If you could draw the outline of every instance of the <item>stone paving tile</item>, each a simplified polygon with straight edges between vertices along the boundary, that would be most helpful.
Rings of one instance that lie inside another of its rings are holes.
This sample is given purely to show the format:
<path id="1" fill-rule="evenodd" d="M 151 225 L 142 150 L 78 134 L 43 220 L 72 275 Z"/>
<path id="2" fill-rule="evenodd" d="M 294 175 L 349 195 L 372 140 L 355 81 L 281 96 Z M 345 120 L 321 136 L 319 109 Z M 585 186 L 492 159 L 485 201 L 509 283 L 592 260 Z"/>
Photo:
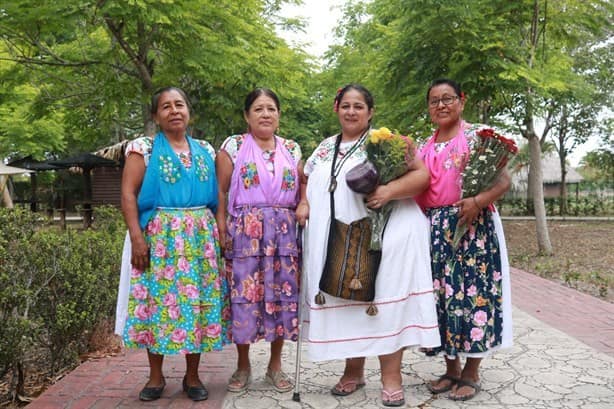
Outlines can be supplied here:
<path id="1" fill-rule="evenodd" d="M 453 402 L 444 395 L 434 396 L 426 390 L 425 382 L 443 373 L 445 368 L 442 358 L 427 358 L 412 348 L 405 352 L 402 369 L 407 408 L 436 409 L 474 408 L 487 409 L 614 409 L 614 304 L 610 304 L 519 270 L 512 269 L 512 292 L 514 307 L 514 347 L 498 352 L 483 362 L 481 373 L 482 392 L 469 402 Z M 167 386 L 161 399 L 155 402 L 139 402 L 138 393 L 147 378 L 148 368 L 145 351 L 130 351 L 116 356 L 86 362 L 66 376 L 27 407 L 31 409 L 59 409 L 198 408 L 249 409 L 272 408 L 295 409 L 381 408 L 378 358 L 367 358 L 366 370 L 367 386 L 348 397 L 335 397 L 329 392 L 343 372 L 343 361 L 316 363 L 302 360 L 300 403 L 292 401 L 293 392 L 278 394 L 263 381 L 270 347 L 265 343 L 258 343 L 251 348 L 253 381 L 248 392 L 240 394 L 226 393 L 226 383 L 234 368 L 237 356 L 232 345 L 221 351 L 202 355 L 201 376 L 210 392 L 209 401 L 191 402 L 181 390 L 181 380 L 186 366 L 182 356 L 167 356 L 164 364 Z M 284 352 L 283 368 L 289 375 L 294 376 L 296 344 L 288 342 Z"/>
<path id="2" fill-rule="evenodd" d="M 515 339 L 513 348 L 500 351 L 483 361 L 481 373 L 482 392 L 471 401 L 455 402 L 446 398 L 445 394 L 434 396 L 427 391 L 425 382 L 444 372 L 445 366 L 441 358 L 425 358 L 413 348 L 405 352 L 402 369 L 406 396 L 406 408 L 485 408 L 522 409 L 526 408 L 601 409 L 614 407 L 614 357 L 600 352 L 514 307 Z M 263 366 L 258 370 L 254 368 L 255 381 L 249 391 L 241 395 L 227 394 L 223 409 L 307 408 L 320 409 L 355 408 L 374 408 L 383 407 L 380 401 L 380 384 L 377 358 L 368 358 L 366 368 L 367 386 L 347 397 L 334 397 L 329 391 L 343 372 L 343 361 L 318 363 L 304 362 L 302 368 L 300 395 L 301 403 L 292 401 L 292 393 L 277 394 L 259 379 L 259 373 L 264 371 Z M 285 351 L 284 370 L 294 374 L 291 362 L 295 353 L 295 347 L 292 343 Z M 266 366 L 266 345 L 257 344 L 253 348 L 255 363 L 259 360 Z"/>

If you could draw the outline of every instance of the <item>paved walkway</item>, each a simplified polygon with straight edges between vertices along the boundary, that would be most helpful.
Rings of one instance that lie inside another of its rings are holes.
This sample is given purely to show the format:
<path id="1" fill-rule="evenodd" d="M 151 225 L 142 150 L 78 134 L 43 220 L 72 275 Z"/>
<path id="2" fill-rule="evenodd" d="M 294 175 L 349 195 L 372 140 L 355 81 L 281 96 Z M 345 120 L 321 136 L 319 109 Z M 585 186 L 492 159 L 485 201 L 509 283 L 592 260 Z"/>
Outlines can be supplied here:
<path id="1" fill-rule="evenodd" d="M 432 396 L 424 386 L 425 381 L 443 373 L 444 366 L 440 358 L 426 358 L 413 349 L 404 354 L 403 371 L 407 408 L 421 408 L 550 409 L 610 409 L 614 407 L 614 305 L 519 270 L 512 268 L 512 292 L 514 308 L 514 347 L 497 353 L 482 363 L 482 392 L 469 402 L 454 402 L 442 396 Z M 27 409 L 204 408 L 244 409 L 293 408 L 333 409 L 340 408 L 381 408 L 377 358 L 368 358 L 366 368 L 367 386 L 354 394 L 343 398 L 333 397 L 329 391 L 342 372 L 343 362 L 337 361 L 316 364 L 303 360 L 301 376 L 300 403 L 292 401 L 292 392 L 277 394 L 263 382 L 267 358 L 267 344 L 259 343 L 252 348 L 253 382 L 248 392 L 241 394 L 226 393 L 225 385 L 235 366 L 235 353 L 232 346 L 221 352 L 203 355 L 201 367 L 202 378 L 210 392 L 210 399 L 196 404 L 186 398 L 180 386 L 185 364 L 181 357 L 167 357 L 164 368 L 168 384 L 160 401 L 146 403 L 138 401 L 138 392 L 147 378 L 148 368 L 145 352 L 133 351 L 117 356 L 86 362 L 50 388 L 30 405 Z M 290 374 L 294 374 L 295 343 L 288 343 L 284 353 L 284 369 Z"/>

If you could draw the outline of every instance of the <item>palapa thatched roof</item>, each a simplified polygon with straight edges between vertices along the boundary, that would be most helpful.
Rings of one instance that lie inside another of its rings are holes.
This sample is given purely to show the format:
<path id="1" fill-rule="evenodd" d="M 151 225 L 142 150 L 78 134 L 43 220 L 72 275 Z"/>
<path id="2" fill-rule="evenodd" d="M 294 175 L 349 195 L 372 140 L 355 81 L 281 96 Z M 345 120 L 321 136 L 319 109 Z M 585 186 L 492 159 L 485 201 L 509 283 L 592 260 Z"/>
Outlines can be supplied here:
<path id="1" fill-rule="evenodd" d="M 559 159 L 556 153 L 547 153 L 542 158 L 542 162 L 543 184 L 556 184 L 561 182 L 561 168 Z M 517 169 L 512 170 L 512 185 L 515 190 L 521 190 L 526 189 L 528 176 L 528 166 L 524 166 Z M 584 178 L 572 167 L 568 165 L 566 168 L 567 172 L 566 177 L 566 184 L 581 182 Z"/>
<path id="2" fill-rule="evenodd" d="M 124 140 L 113 145 L 105 147 L 93 152 L 93 154 L 100 156 L 104 158 L 114 160 L 120 162 L 123 160 L 124 155 L 127 144 L 133 140 Z"/>
<path id="3" fill-rule="evenodd" d="M 542 160 L 543 183 L 561 183 L 561 171 L 560 160 L 556 154 L 547 154 Z M 566 175 L 566 183 L 580 183 L 584 178 L 572 167 L 568 164 L 566 167 L 567 174 Z"/>

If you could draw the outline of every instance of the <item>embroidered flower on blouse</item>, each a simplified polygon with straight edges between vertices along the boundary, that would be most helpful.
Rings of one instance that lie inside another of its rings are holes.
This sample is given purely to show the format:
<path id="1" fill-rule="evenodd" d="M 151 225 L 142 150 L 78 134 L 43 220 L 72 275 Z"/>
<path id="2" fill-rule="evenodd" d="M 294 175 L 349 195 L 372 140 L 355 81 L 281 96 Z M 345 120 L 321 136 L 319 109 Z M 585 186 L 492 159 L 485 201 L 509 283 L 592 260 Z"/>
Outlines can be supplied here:
<path id="1" fill-rule="evenodd" d="M 243 181 L 243 184 L 246 189 L 259 185 L 260 183 L 256 165 L 254 162 L 248 162 L 240 168 L 240 176 Z"/>
<path id="2" fill-rule="evenodd" d="M 198 178 L 201 182 L 208 181 L 209 179 L 209 172 L 210 170 L 205 161 L 205 158 L 201 155 L 196 155 L 195 157 L 195 161 L 196 169 L 195 167 L 196 174 Z"/>
<path id="3" fill-rule="evenodd" d="M 162 175 L 162 178 L 165 182 L 174 184 L 180 179 L 181 175 L 179 167 L 175 166 L 171 157 L 172 156 L 160 156 L 159 161 L 160 159 L 160 171 Z"/>
<path id="4" fill-rule="evenodd" d="M 294 169 L 286 168 L 284 168 L 283 172 L 281 190 L 284 191 L 291 191 L 295 189 L 296 183 L 296 173 Z"/>

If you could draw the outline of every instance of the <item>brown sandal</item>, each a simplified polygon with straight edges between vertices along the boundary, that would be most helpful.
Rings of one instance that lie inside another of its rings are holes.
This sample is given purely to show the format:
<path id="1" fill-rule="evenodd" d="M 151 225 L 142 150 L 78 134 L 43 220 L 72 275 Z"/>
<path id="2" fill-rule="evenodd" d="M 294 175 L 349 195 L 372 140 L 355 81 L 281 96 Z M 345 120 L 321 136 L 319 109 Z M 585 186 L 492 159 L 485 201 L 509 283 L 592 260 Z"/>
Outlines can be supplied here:
<path id="1" fill-rule="evenodd" d="M 251 371 L 236 370 L 232 375 L 228 381 L 227 390 L 231 392 L 242 392 L 247 390 L 248 386 L 251 381 Z"/>
<path id="2" fill-rule="evenodd" d="M 281 370 L 277 371 L 273 371 L 268 368 L 265 377 L 266 382 L 272 385 L 275 390 L 280 393 L 288 392 L 293 389 L 293 386 L 288 375 Z"/>

